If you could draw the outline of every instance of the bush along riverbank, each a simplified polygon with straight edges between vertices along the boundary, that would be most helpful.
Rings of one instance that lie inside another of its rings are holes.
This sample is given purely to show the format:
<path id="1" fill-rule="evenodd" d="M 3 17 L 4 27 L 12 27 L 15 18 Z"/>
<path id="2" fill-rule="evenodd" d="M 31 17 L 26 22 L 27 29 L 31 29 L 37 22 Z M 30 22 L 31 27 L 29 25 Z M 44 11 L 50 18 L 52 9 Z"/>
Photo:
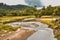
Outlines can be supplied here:
<path id="1" fill-rule="evenodd" d="M 21 27 L 17 26 L 13 27 L 12 26 L 0 23 L 0 36 L 4 34 L 8 34 L 7 33 L 15 31 L 19 28 Z"/>

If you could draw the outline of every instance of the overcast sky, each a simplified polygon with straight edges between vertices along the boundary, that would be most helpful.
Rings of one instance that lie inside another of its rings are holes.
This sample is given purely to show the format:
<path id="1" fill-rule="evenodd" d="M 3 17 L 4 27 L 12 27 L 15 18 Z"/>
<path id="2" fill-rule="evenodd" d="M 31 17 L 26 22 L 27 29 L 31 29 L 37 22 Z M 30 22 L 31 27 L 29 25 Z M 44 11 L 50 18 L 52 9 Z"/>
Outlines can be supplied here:
<path id="1" fill-rule="evenodd" d="M 9 5 L 13 5 L 20 4 L 27 5 L 24 0 L 0 0 L 0 2 L 1 2 L 5 3 Z M 60 0 L 40 0 L 42 3 L 43 4 L 46 6 L 51 5 L 55 6 L 59 5 L 60 7 Z"/>

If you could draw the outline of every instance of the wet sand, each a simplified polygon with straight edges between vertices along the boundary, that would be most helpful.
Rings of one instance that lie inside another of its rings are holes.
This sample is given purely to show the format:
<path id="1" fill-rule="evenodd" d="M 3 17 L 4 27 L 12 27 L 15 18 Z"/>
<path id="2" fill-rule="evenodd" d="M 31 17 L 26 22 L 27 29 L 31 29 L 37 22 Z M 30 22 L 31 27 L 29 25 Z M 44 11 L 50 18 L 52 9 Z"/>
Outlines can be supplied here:
<path id="1" fill-rule="evenodd" d="M 0 40 L 25 40 L 36 31 L 30 30 L 20 29 L 22 30 L 19 30 L 8 35 L 8 36 L 0 38 Z"/>

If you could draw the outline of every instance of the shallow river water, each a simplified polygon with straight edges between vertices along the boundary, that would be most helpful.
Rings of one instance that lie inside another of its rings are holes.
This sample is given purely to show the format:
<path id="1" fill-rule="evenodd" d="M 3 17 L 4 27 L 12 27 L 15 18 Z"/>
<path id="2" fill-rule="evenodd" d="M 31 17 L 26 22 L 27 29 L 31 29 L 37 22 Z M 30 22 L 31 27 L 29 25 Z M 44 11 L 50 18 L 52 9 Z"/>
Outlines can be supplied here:
<path id="1" fill-rule="evenodd" d="M 54 38 L 53 29 L 47 27 L 49 26 L 40 22 L 14 22 L 12 23 L 8 23 L 8 25 L 15 26 L 17 25 L 21 27 L 22 28 L 31 30 L 35 30 L 36 32 L 29 37 L 28 36 L 27 40 L 56 40 L 58 39 Z"/>

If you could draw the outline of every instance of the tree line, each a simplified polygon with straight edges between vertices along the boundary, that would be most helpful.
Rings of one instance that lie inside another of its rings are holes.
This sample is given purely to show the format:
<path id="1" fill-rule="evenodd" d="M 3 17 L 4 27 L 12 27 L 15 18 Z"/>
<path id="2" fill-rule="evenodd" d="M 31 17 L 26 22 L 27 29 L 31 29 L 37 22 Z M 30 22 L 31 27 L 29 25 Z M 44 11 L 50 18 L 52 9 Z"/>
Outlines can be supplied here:
<path id="1" fill-rule="evenodd" d="M 53 7 L 50 5 L 45 8 L 44 6 L 43 8 L 38 10 L 38 9 L 35 8 L 37 7 L 32 7 L 30 8 L 28 7 L 24 9 L 20 10 L 16 10 L 12 9 L 13 10 L 8 10 L 1 8 L 0 9 L 0 17 L 7 16 L 28 16 L 33 15 L 37 17 L 40 17 L 44 15 L 48 15 L 49 17 L 49 15 L 54 16 L 60 16 L 60 6 Z"/>

